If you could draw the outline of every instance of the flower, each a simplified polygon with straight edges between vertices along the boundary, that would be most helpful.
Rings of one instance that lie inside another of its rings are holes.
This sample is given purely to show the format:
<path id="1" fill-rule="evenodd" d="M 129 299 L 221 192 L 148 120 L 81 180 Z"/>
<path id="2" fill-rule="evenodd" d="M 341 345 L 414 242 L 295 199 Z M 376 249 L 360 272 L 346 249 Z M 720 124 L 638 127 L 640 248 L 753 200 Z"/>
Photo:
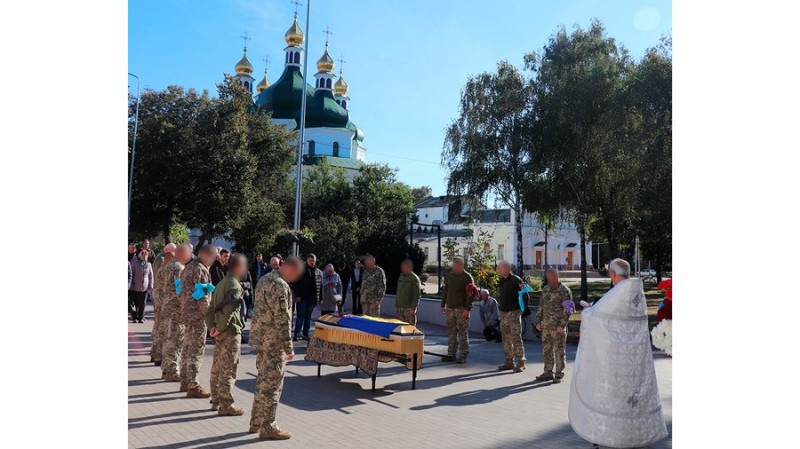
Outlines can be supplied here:
<path id="1" fill-rule="evenodd" d="M 661 350 L 662 350 L 670 356 L 672 356 L 672 324 L 671 320 L 665 319 L 652 329 L 651 334 L 653 346 Z"/>

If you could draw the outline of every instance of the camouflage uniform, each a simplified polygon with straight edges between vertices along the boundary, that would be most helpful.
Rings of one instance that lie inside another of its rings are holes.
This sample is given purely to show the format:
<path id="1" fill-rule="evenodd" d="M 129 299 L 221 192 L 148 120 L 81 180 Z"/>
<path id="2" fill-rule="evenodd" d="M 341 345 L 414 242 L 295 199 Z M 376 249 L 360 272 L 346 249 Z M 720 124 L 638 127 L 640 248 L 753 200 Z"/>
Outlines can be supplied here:
<path id="1" fill-rule="evenodd" d="M 157 362 L 162 362 L 163 344 L 167 329 L 167 324 L 163 317 L 164 304 L 167 297 L 166 294 L 167 292 L 163 285 L 159 285 L 162 280 L 161 270 L 154 267 L 154 286 L 153 293 L 155 320 L 151 334 L 151 358 Z M 174 288 L 174 283 L 169 286 Z M 162 261 L 164 256 L 160 256 Z"/>
<path id="2" fill-rule="evenodd" d="M 499 281 L 499 297 L 498 306 L 501 313 L 500 321 L 500 325 L 506 363 L 513 362 L 515 358 L 519 362 L 526 361 L 524 347 L 521 335 L 521 310 L 519 302 L 519 292 L 526 284 L 520 277 L 510 273 L 507 277 L 501 277 Z M 526 292 L 523 296 L 523 302 L 527 305 L 529 297 Z"/>
<path id="3" fill-rule="evenodd" d="M 555 360 L 556 377 L 562 377 L 565 366 L 565 351 L 569 314 L 562 304 L 563 301 L 572 300 L 572 294 L 569 288 L 560 282 L 556 288 L 551 288 L 548 284 L 543 288 L 541 300 L 537 312 L 537 318 L 541 328 L 544 364 L 544 374 L 552 374 Z M 557 332 L 558 326 L 564 329 L 563 335 Z"/>
<path id="4" fill-rule="evenodd" d="M 461 358 L 466 358 L 469 352 L 469 340 L 468 329 L 470 320 L 468 315 L 465 319 L 462 315 L 464 310 L 470 311 L 473 299 L 469 297 L 466 291 L 466 286 L 475 282 L 469 273 L 465 271 L 460 274 L 450 273 L 445 276 L 442 291 L 442 307 L 446 307 L 446 319 L 448 334 L 448 356 L 455 356 L 457 348 Z"/>
<path id="5" fill-rule="evenodd" d="M 177 361 L 180 356 L 181 348 L 184 332 L 184 328 L 180 316 L 180 304 L 176 289 L 175 280 L 179 278 L 185 266 L 176 259 L 159 269 L 154 289 L 161 304 L 159 317 L 155 325 L 163 325 L 163 346 L 161 360 L 162 373 L 164 378 L 178 374 L 178 366 Z"/>
<path id="6" fill-rule="evenodd" d="M 395 299 L 398 319 L 413 325 L 417 323 L 416 311 L 419 304 L 420 296 L 421 282 L 418 276 L 414 272 L 407 274 L 401 274 L 398 279 L 397 290 Z"/>
<path id="7" fill-rule="evenodd" d="M 204 266 L 199 259 L 195 259 L 187 265 L 181 274 L 182 291 L 179 297 L 181 308 L 181 317 L 185 327 L 185 331 L 181 353 L 181 364 L 180 373 L 182 377 L 182 382 L 189 390 L 199 386 L 198 379 L 198 373 L 203 357 L 207 330 L 204 318 L 212 294 L 207 294 L 199 300 L 195 300 L 192 296 L 195 284 L 202 284 L 211 283 L 211 278 L 208 268 Z"/>
<path id="8" fill-rule="evenodd" d="M 241 350 L 241 334 L 244 324 L 242 313 L 247 312 L 243 297 L 243 288 L 238 280 L 229 271 L 224 278 L 218 283 L 214 292 L 205 317 L 207 327 L 216 329 L 219 333 L 214 340 L 214 346 L 212 366 L 210 376 L 211 405 L 219 405 L 219 410 L 224 411 L 233 404 L 234 400 L 231 391 L 235 383 Z"/>
<path id="9" fill-rule="evenodd" d="M 386 277 L 383 269 L 377 266 L 372 269 L 365 269 L 362 276 L 361 291 L 361 302 L 363 310 L 363 315 L 378 317 L 380 316 L 380 304 L 384 297 L 386 286 Z"/>
<path id="10" fill-rule="evenodd" d="M 251 429 L 259 429 L 262 436 L 278 430 L 276 422 L 276 410 L 282 392 L 284 373 L 287 355 L 292 353 L 291 313 L 292 295 L 288 284 L 282 279 L 278 270 L 273 270 L 259 280 L 255 290 L 254 307 L 249 344 L 257 350 L 256 364 L 258 373 L 250 424 Z"/>

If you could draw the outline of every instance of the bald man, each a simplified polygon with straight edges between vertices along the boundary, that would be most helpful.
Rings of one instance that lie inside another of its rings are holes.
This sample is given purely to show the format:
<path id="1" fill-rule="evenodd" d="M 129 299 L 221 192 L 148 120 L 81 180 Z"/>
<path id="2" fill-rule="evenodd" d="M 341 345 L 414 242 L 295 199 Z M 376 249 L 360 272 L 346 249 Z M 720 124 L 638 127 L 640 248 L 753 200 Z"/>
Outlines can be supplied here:
<path id="1" fill-rule="evenodd" d="M 162 265 L 167 262 L 165 260 L 166 254 L 170 253 L 174 256 L 177 246 L 173 243 L 170 242 L 164 247 L 162 251 L 155 259 L 153 263 L 153 271 L 155 275 Z"/>
<path id="2" fill-rule="evenodd" d="M 181 274 L 186 266 L 192 259 L 191 249 L 189 245 L 183 244 L 176 248 L 175 259 L 163 265 L 159 271 L 158 278 L 155 288 L 158 292 L 161 305 L 161 313 L 155 324 L 163 323 L 164 329 L 161 360 L 162 378 L 169 382 L 177 382 L 181 380 L 178 368 L 178 362 L 181 352 L 181 347 L 184 334 L 184 326 L 181 320 L 181 310 L 179 295 L 182 287 L 180 281 Z"/>

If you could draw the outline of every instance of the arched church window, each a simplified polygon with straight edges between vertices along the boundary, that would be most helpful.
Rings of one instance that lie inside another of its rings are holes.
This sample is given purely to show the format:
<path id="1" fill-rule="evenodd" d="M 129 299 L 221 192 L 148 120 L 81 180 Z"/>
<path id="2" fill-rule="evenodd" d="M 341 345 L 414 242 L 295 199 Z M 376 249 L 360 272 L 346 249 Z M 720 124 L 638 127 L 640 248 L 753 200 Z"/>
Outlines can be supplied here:
<path id="1" fill-rule="evenodd" d="M 299 64 L 300 62 L 300 57 L 299 52 L 294 52 L 294 58 L 293 60 L 294 64 Z"/>
<path id="2" fill-rule="evenodd" d="M 339 144 L 338 142 L 334 142 L 333 145 L 333 157 L 339 157 Z"/>
<path id="3" fill-rule="evenodd" d="M 308 143 L 308 155 L 311 156 L 315 156 L 315 142 L 314 140 L 310 140 Z"/>
<path id="4" fill-rule="evenodd" d="M 331 88 L 331 79 L 327 79 L 325 82 L 326 84 L 326 88 Z"/>
<path id="5" fill-rule="evenodd" d="M 343 100 L 341 101 L 341 105 L 344 109 L 345 108 L 347 107 L 346 102 L 347 101 Z"/>
<path id="6" fill-rule="evenodd" d="M 289 58 L 290 54 L 287 52 L 285 55 L 285 63 L 288 63 L 289 62 Z"/>

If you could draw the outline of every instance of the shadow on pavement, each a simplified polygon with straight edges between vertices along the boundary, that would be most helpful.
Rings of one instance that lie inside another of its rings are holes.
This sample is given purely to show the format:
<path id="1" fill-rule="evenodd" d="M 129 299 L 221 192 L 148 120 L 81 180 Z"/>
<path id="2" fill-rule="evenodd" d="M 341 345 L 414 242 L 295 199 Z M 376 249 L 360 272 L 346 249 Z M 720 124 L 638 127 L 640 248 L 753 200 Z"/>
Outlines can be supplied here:
<path id="1" fill-rule="evenodd" d="M 246 431 L 231 433 L 214 437 L 208 437 L 194 440 L 175 443 L 170 443 L 169 448 L 180 448 L 193 446 L 204 447 L 215 447 L 214 443 L 220 443 L 248 435 L 250 435 Z M 237 442 L 234 446 L 239 447 L 253 443 L 247 442 Z M 156 449 L 163 448 L 163 446 L 147 446 L 140 449 Z M 233 447 L 231 444 L 219 444 L 218 447 Z M 261 442 L 256 435 L 252 435 L 255 439 L 254 443 Z"/>
<path id="2" fill-rule="evenodd" d="M 211 411 L 209 407 L 206 411 L 210 414 L 203 416 L 190 416 L 178 418 L 145 422 L 129 423 L 128 428 L 131 429 L 159 425 L 164 425 L 181 423 L 186 422 L 197 422 L 208 419 L 219 418 L 219 415 L 215 412 Z"/>
<path id="3" fill-rule="evenodd" d="M 510 395 L 519 393 L 542 387 L 550 386 L 551 382 L 537 382 L 533 381 L 524 384 L 493 389 L 489 390 L 485 389 L 470 391 L 447 396 L 435 399 L 433 404 L 412 407 L 408 410 L 425 410 L 442 406 L 469 406 L 489 403 L 499 399 L 502 399 Z"/>
<path id="4" fill-rule="evenodd" d="M 180 411 L 158 415 L 145 416 L 136 418 L 129 418 L 128 420 L 129 424 L 132 423 L 144 421 L 154 420 L 162 418 L 176 417 L 176 416 L 196 414 L 203 413 L 207 413 L 209 410 L 191 410 L 187 411 Z"/>

